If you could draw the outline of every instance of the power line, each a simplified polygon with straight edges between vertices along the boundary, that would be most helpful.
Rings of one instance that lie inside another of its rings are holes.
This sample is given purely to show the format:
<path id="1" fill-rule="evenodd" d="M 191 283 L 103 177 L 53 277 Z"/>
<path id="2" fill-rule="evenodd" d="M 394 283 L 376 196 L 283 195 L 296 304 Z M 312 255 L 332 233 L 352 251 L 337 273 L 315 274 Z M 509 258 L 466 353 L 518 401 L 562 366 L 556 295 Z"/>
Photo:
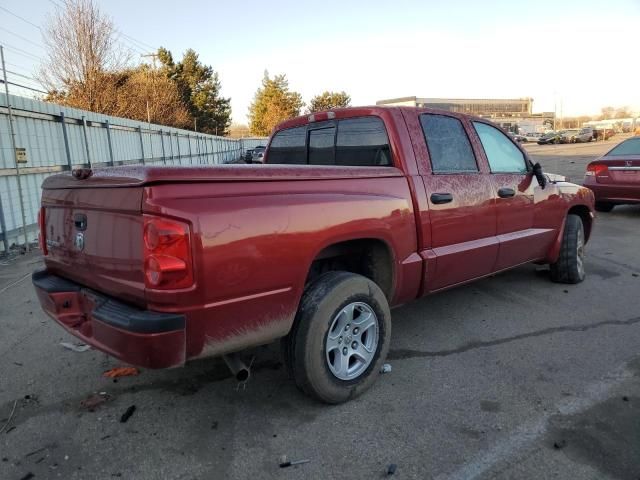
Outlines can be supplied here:
<path id="1" fill-rule="evenodd" d="M 140 46 L 146 50 L 149 49 L 155 50 L 158 48 L 136 39 L 135 38 L 120 31 L 120 34 L 131 41 L 136 43 Z"/>
<path id="2" fill-rule="evenodd" d="M 50 2 L 51 3 L 55 5 L 56 7 L 60 8 L 64 8 L 64 6 L 60 4 L 59 4 L 53 0 L 49 0 Z"/>
<path id="3" fill-rule="evenodd" d="M 34 23 L 16 14 L 9 10 L 4 7 L 0 6 L 0 10 L 1 9 L 12 15 L 17 18 L 33 26 L 39 30 L 41 30 L 41 27 Z"/>
<path id="4" fill-rule="evenodd" d="M 44 50 L 44 46 L 18 34 L 9 30 L 4 27 L 0 26 L 0 30 L 6 31 L 7 32 L 24 41 Z"/>
<path id="5" fill-rule="evenodd" d="M 28 73 L 31 73 L 31 70 L 27 67 L 22 66 L 5 60 L 5 64 L 13 67 Z"/>
<path id="6" fill-rule="evenodd" d="M 40 93 L 45 94 L 49 93 L 38 89 L 19 84 L 13 82 L 7 81 L 6 84 L 18 87 L 23 88 Z M 0 79 L 0 83 L 3 84 L 6 82 L 2 79 Z"/>
<path id="7" fill-rule="evenodd" d="M 36 60 L 42 61 L 43 59 L 42 58 L 27 51 L 3 42 L 3 46 L 18 53 L 23 55 L 24 56 L 31 57 Z"/>
<path id="8" fill-rule="evenodd" d="M 41 84 L 40 83 L 36 78 L 18 73 L 10 70 L 6 70 L 7 73 L 26 79 L 31 80 L 39 84 Z"/>

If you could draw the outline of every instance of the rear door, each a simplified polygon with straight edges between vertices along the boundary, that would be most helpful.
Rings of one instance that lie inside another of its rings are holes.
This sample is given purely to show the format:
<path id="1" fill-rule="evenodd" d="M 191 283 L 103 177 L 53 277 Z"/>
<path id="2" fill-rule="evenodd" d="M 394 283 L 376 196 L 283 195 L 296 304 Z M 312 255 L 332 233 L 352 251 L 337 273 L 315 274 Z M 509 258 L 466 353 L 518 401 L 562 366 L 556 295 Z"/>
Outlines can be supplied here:
<path id="1" fill-rule="evenodd" d="M 490 175 L 482 159 L 477 156 L 472 146 L 467 130 L 469 126 L 464 118 L 446 114 L 425 112 L 417 116 L 422 136 L 413 138 L 414 148 L 422 173 L 423 180 L 429 201 L 429 218 L 431 226 L 431 245 L 430 254 L 434 257 L 432 262 L 428 261 L 427 290 L 433 291 L 486 275 L 491 273 L 497 257 L 495 195 Z"/>
<path id="2" fill-rule="evenodd" d="M 535 189 L 540 188 L 534 177 L 529 171 L 525 155 L 501 130 L 490 124 L 474 120 L 473 126 L 479 140 L 483 154 L 486 158 L 491 174 L 492 188 L 496 195 L 497 233 L 499 244 L 499 252 L 495 270 L 500 270 L 541 258 L 547 251 L 555 237 L 555 230 L 546 228 L 534 228 L 536 211 L 535 198 Z"/>

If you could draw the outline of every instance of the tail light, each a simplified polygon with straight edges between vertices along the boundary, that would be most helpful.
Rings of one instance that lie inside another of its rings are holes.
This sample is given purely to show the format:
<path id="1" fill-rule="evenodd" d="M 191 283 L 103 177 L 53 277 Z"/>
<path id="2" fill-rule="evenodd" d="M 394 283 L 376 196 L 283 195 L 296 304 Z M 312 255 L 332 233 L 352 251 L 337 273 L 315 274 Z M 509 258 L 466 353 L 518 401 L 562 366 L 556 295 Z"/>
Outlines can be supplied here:
<path id="1" fill-rule="evenodd" d="M 608 173 L 608 168 L 606 164 L 591 163 L 587 166 L 587 170 L 585 174 L 585 176 L 606 176 Z"/>
<path id="2" fill-rule="evenodd" d="M 45 208 L 41 207 L 38 213 L 38 220 L 39 234 L 38 238 L 39 246 L 45 257 L 48 253 L 46 241 L 46 217 Z"/>
<path id="3" fill-rule="evenodd" d="M 159 289 L 183 289 L 192 286 L 194 282 L 189 225 L 185 223 L 170 219 L 145 215 L 143 240 L 145 285 L 150 288 Z"/>

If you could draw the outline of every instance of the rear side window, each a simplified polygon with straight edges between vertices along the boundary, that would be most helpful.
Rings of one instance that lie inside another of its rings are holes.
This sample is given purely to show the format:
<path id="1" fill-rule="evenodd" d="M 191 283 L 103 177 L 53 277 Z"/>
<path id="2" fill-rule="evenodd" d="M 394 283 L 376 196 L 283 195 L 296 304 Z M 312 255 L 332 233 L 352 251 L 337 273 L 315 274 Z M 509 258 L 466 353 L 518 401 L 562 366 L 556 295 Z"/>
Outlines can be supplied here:
<path id="1" fill-rule="evenodd" d="M 488 160 L 490 167 L 492 173 L 526 173 L 527 169 L 523 153 L 499 130 L 496 128 L 481 122 L 473 122 L 475 129 L 479 136 Z"/>
<path id="2" fill-rule="evenodd" d="M 460 120 L 449 116 L 433 114 L 420 114 L 420 120 L 430 156 L 433 173 L 454 173 L 477 172 L 478 168 L 474 154 L 468 137 Z"/>
<path id="3" fill-rule="evenodd" d="M 387 133 L 383 122 L 380 118 L 371 116 L 344 119 L 325 123 L 293 128 L 277 132 L 273 137 L 266 160 L 270 164 L 299 164 L 353 166 L 392 166 L 392 160 Z"/>
<path id="4" fill-rule="evenodd" d="M 274 164 L 306 164 L 306 127 L 297 127 L 279 131 L 275 134 L 270 145 L 267 159 L 267 163 Z"/>
<path id="5" fill-rule="evenodd" d="M 314 165 L 335 165 L 334 158 L 335 127 L 331 127 L 329 128 L 324 128 L 309 131 L 309 155 L 308 153 L 309 164 Z"/>
<path id="6" fill-rule="evenodd" d="M 338 131 L 336 145 L 336 153 L 335 164 L 349 166 L 390 166 L 392 162 L 387 133 L 382 120 L 376 117 L 361 117 L 357 118 L 340 120 L 338 124 Z"/>
<path id="7" fill-rule="evenodd" d="M 632 138 L 625 141 L 615 147 L 609 152 L 605 155 L 617 156 L 624 155 L 640 155 L 640 138 Z"/>

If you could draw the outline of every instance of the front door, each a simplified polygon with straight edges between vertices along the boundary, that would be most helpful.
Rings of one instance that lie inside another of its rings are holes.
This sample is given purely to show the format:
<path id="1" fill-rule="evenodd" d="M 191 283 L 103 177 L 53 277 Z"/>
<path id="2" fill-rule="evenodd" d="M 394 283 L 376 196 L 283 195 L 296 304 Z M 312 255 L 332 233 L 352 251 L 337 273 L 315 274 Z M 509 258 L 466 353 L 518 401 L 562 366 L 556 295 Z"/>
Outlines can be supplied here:
<path id="1" fill-rule="evenodd" d="M 499 251 L 495 270 L 497 271 L 544 257 L 556 234 L 553 229 L 543 228 L 534 228 L 535 220 L 535 211 L 534 190 L 540 188 L 534 177 L 528 170 L 526 158 L 522 151 L 499 129 L 485 122 L 473 121 L 473 128 L 479 139 L 482 152 L 486 158 L 491 174 L 492 188 L 496 197 L 497 233 L 499 244 Z"/>

